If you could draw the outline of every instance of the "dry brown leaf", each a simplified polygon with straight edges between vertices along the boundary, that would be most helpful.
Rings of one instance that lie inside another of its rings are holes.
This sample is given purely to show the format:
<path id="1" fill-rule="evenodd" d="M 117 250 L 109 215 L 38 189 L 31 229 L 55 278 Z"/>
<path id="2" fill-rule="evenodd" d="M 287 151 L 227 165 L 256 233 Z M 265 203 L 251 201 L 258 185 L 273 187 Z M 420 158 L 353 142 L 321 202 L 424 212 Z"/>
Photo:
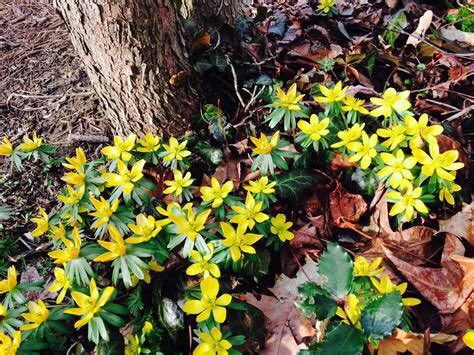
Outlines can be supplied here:
<path id="1" fill-rule="evenodd" d="M 336 224 L 340 217 L 345 218 L 343 219 L 352 223 L 358 222 L 360 218 L 367 210 L 367 204 L 361 195 L 351 194 L 336 180 L 336 187 L 330 194 L 330 208 L 331 214 L 333 219 Z"/>
<path id="2" fill-rule="evenodd" d="M 230 159 L 220 164 L 216 169 L 213 175 L 221 184 L 225 181 L 233 181 L 234 187 L 236 190 L 240 187 L 241 179 L 241 160 L 237 159 Z"/>
<path id="3" fill-rule="evenodd" d="M 445 332 L 452 333 L 466 330 L 474 327 L 474 294 L 472 294 L 454 314 L 441 315 L 441 319 L 442 329 Z"/>
<path id="4" fill-rule="evenodd" d="M 470 243 L 474 245 L 474 223 L 473 214 L 474 202 L 472 202 L 469 205 L 463 204 L 462 210 L 450 218 L 446 220 L 440 220 L 439 223 L 440 228 L 439 229 L 440 232 L 448 232 L 458 236 L 466 239 Z"/>
<path id="5" fill-rule="evenodd" d="M 349 156 L 344 156 L 344 158 L 343 158 L 341 153 L 339 152 L 335 152 L 331 161 L 329 168 L 332 172 L 336 174 L 342 170 L 353 167 L 357 166 L 356 165 L 355 163 L 349 162 L 348 157 Z"/>
<path id="6" fill-rule="evenodd" d="M 294 238 L 288 243 L 292 248 L 299 251 L 299 252 L 306 248 L 322 250 L 324 249 L 322 242 L 318 237 L 318 233 L 323 236 L 324 231 L 315 226 L 311 224 L 307 224 L 302 227 L 294 232 Z M 318 216 L 314 218 L 321 217 L 324 221 L 324 216 Z"/>
<path id="7" fill-rule="evenodd" d="M 443 314 L 447 314 L 455 312 L 464 302 L 474 289 L 474 282 L 465 282 L 466 275 L 463 269 L 457 261 L 453 260 L 452 256 L 457 255 L 463 256 L 465 252 L 465 248 L 456 236 L 447 233 L 441 261 L 442 268 L 432 268 L 416 266 L 396 257 L 393 252 L 384 247 L 384 252 L 389 259 L 414 287 Z"/>
<path id="8" fill-rule="evenodd" d="M 474 33 L 466 32 L 459 30 L 452 26 L 445 28 L 441 28 L 440 32 L 442 36 L 443 37 L 448 40 L 451 41 L 458 43 L 460 46 L 465 47 L 474 47 Z"/>
<path id="9" fill-rule="evenodd" d="M 416 47 L 421 40 L 420 37 L 422 38 L 430 26 L 433 18 L 433 12 L 430 10 L 428 10 L 420 17 L 418 25 L 414 32 L 409 37 L 407 40 L 406 44 L 408 45 L 412 45 Z"/>

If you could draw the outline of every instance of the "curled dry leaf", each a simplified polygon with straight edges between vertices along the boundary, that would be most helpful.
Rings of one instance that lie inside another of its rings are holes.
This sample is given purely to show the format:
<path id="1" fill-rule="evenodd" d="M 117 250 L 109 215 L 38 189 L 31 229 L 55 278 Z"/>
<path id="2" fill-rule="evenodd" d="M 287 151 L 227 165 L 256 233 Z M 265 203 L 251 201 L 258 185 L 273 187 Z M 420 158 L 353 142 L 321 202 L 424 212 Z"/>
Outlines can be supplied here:
<path id="1" fill-rule="evenodd" d="M 430 10 L 428 10 L 420 17 L 418 25 L 414 32 L 411 34 L 407 40 L 406 44 L 408 45 L 412 45 L 416 47 L 417 45 L 421 40 L 421 39 L 429 28 L 431 24 L 433 17 L 433 12 Z"/>
<path id="2" fill-rule="evenodd" d="M 339 173 L 339 172 L 348 168 L 356 167 L 356 164 L 349 161 L 347 156 L 344 156 L 344 159 L 340 152 L 335 152 L 329 166 L 329 169 L 335 174 Z"/>
<path id="3" fill-rule="evenodd" d="M 318 235 L 323 235 L 324 231 L 321 225 L 319 228 L 311 223 L 309 223 L 294 232 L 294 238 L 288 243 L 292 248 L 300 252 L 304 249 L 314 249 L 323 250 L 324 247 Z M 324 216 L 312 217 L 314 218 L 318 218 L 318 223 L 321 217 L 322 219 L 322 223 L 324 223 Z"/>
<path id="4" fill-rule="evenodd" d="M 474 281 L 471 273 L 466 274 L 459 262 L 453 259 L 453 256 L 463 256 L 465 252 L 465 248 L 456 236 L 447 233 L 441 261 L 442 268 L 432 268 L 416 266 L 401 259 L 396 257 L 392 251 L 384 247 L 385 254 L 396 267 L 419 292 L 438 309 L 441 314 L 447 314 L 455 312 L 464 302 L 474 289 Z"/>
<path id="5" fill-rule="evenodd" d="M 344 220 L 354 223 L 358 222 L 360 218 L 367 210 L 367 204 L 361 195 L 351 194 L 336 180 L 336 187 L 330 194 L 330 209 L 333 220 L 336 226 L 340 217 L 344 218 Z"/>
<path id="6" fill-rule="evenodd" d="M 470 243 L 474 245 L 474 225 L 473 212 L 474 202 L 468 205 L 464 204 L 461 211 L 454 215 L 450 218 L 446 220 L 439 220 L 439 232 L 448 232 L 458 236 L 466 239 Z"/>

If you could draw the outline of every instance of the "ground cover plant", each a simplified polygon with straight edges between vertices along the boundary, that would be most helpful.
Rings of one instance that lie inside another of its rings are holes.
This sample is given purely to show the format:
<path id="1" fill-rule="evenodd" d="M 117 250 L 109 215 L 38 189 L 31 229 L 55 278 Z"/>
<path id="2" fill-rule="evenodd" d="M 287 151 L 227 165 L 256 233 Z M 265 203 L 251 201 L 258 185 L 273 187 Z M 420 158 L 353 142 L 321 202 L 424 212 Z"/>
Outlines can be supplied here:
<path id="1" fill-rule="evenodd" d="M 216 80 L 231 80 L 236 86 L 211 89 L 186 135 L 164 137 L 148 130 L 115 136 L 95 153 L 76 146 L 67 155 L 33 130 L 20 138 L 2 137 L 0 153 L 14 174 L 27 174 L 28 170 L 60 172 L 57 191 L 48 203 L 35 205 L 28 236 L 38 247 L 25 253 L 16 250 L 11 238 L 0 229 L 1 249 L 8 258 L 0 264 L 3 275 L 0 279 L 0 354 L 65 353 L 130 354 L 151 353 L 235 354 L 259 353 L 342 354 L 375 353 L 460 353 L 474 347 L 473 294 L 470 163 L 450 121 L 470 112 L 464 107 L 454 119 L 438 120 L 426 97 L 428 89 L 419 89 L 411 75 L 422 75 L 440 65 L 461 83 L 470 73 L 464 64 L 438 47 L 428 60 L 402 56 L 410 74 L 392 74 L 376 91 L 372 82 L 389 61 L 393 66 L 401 41 L 408 41 L 410 8 L 382 7 L 390 14 L 379 34 L 384 53 L 326 53 L 309 65 L 313 69 L 292 71 L 283 49 L 277 66 L 282 72 L 262 69 L 232 53 L 244 43 L 250 54 L 257 49 L 249 44 L 296 43 L 296 49 L 315 38 L 330 38 L 324 28 L 310 21 L 314 17 L 332 27 L 348 9 L 332 0 L 286 9 L 258 6 L 254 16 L 236 24 L 236 35 L 243 43 L 220 42 L 223 30 L 195 33 L 191 60 L 195 72 L 209 85 Z M 454 11 L 443 10 L 443 21 L 454 23 L 458 31 L 469 31 L 469 4 Z M 43 277 L 28 275 L 29 262 L 38 254 L 44 254 Z M 0 206 L 0 221 L 8 221 L 15 212 L 10 206 Z M 462 94 L 463 104 L 472 105 L 472 95 Z M 298 68 L 313 55 L 311 51 L 296 64 Z M 451 73 L 457 60 L 462 74 Z M 344 28 L 341 37 L 350 36 Z"/>

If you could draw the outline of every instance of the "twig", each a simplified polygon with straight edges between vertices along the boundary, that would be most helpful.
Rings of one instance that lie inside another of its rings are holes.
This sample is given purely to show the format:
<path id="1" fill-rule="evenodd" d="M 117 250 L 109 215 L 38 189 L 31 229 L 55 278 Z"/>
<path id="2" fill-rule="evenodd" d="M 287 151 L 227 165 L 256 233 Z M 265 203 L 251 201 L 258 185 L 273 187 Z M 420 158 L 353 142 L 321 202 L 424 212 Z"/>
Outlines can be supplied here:
<path id="1" fill-rule="evenodd" d="M 459 112 L 453 115 L 448 118 L 447 118 L 443 121 L 447 121 L 449 122 L 454 120 L 467 114 L 474 109 L 474 105 L 472 105 L 465 108 Z"/>
<path id="2" fill-rule="evenodd" d="M 46 251 L 50 247 L 52 246 L 52 242 L 49 242 L 42 244 L 37 247 L 33 249 L 28 250 L 19 254 L 14 257 L 8 257 L 9 261 L 13 263 L 15 263 L 20 260 L 35 254 L 40 253 Z"/>
<path id="3" fill-rule="evenodd" d="M 100 135 L 87 135 L 75 134 L 71 134 L 68 136 L 68 140 L 81 142 L 100 143 L 107 143 L 111 140 L 106 136 Z"/>
<path id="4" fill-rule="evenodd" d="M 238 98 L 242 107 L 245 107 L 245 104 L 240 94 L 238 87 L 238 82 L 237 77 L 234 66 L 232 64 L 228 56 L 226 54 L 226 60 L 231 69 L 232 74 L 233 78 L 234 88 L 236 95 Z"/>

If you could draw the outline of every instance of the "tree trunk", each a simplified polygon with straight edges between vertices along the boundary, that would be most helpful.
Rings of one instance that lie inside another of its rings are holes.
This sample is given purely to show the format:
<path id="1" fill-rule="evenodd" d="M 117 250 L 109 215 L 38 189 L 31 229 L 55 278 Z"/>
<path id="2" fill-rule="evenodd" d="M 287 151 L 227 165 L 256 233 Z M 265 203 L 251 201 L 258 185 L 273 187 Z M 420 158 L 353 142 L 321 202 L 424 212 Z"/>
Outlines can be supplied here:
<path id="1" fill-rule="evenodd" d="M 170 77 L 181 72 L 189 71 L 188 55 L 181 22 L 174 1 L 170 0 L 55 0 L 55 5 L 61 13 L 70 32 L 71 41 L 83 62 L 93 86 L 105 108 L 106 116 L 110 121 L 112 129 L 117 133 L 124 134 L 131 132 L 152 132 L 169 135 L 182 133 L 189 125 L 191 112 L 197 111 L 198 95 L 192 91 L 189 85 L 174 86 L 169 83 Z M 203 18 L 216 15 L 225 21 L 231 21 L 240 14 L 241 0 L 184 0 L 181 4 L 181 13 L 187 17 L 199 16 Z"/>

